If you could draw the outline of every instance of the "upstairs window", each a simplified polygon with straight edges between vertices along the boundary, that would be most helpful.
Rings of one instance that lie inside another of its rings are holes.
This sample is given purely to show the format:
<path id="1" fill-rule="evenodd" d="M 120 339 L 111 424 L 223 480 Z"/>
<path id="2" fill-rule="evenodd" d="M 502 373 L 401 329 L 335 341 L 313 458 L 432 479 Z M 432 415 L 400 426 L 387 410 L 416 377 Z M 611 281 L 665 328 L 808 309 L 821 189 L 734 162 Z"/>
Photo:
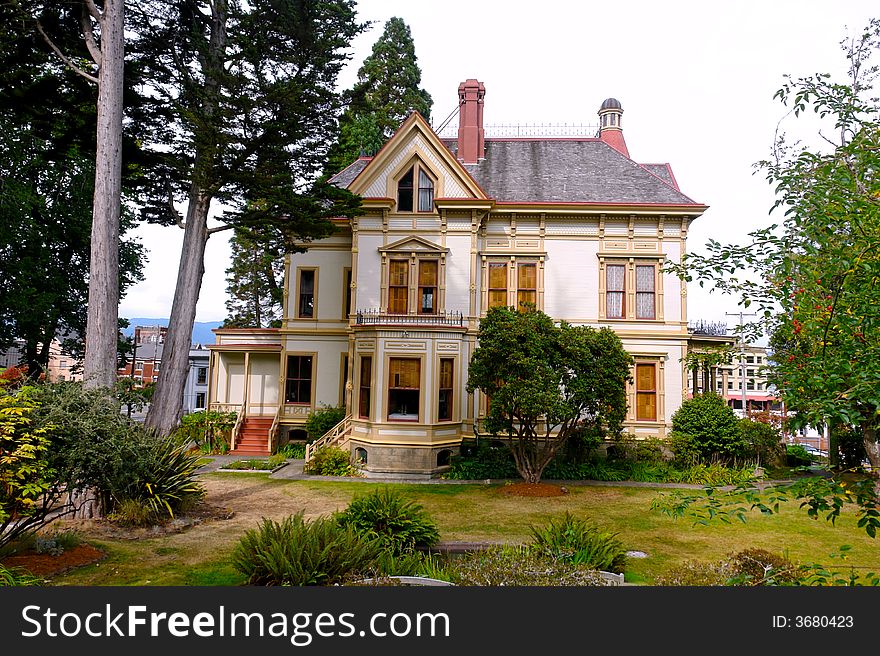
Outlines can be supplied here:
<path id="1" fill-rule="evenodd" d="M 388 314 L 406 314 L 408 310 L 408 294 L 409 264 L 408 260 L 391 260 L 389 271 L 389 293 Z"/>
<path id="2" fill-rule="evenodd" d="M 196 383 L 202 385 L 207 384 L 207 368 L 203 367 L 199 367 L 197 370 L 197 378 Z"/>
<path id="3" fill-rule="evenodd" d="M 433 207 L 434 187 L 433 182 L 425 172 L 426 171 L 419 169 L 419 197 L 418 210 L 421 212 L 428 212 L 432 211 Z"/>
<path id="4" fill-rule="evenodd" d="M 506 263 L 489 263 L 488 308 L 497 307 L 502 307 L 507 305 L 507 267 Z"/>
<path id="5" fill-rule="evenodd" d="M 298 299 L 298 317 L 303 318 L 314 318 L 315 269 L 301 269 L 300 273 Z"/>
<path id="6" fill-rule="evenodd" d="M 417 164 L 408 170 L 400 179 L 397 186 L 397 212 L 414 212 L 414 202 L 417 201 L 418 212 L 429 212 L 433 211 L 434 187 L 434 182 L 427 172 Z M 419 181 L 416 188 L 415 180 Z"/>
<path id="7" fill-rule="evenodd" d="M 534 263 L 519 264 L 517 268 L 517 309 L 522 310 L 526 309 L 526 305 L 537 306 L 537 265 Z"/>
<path id="8" fill-rule="evenodd" d="M 413 188 L 414 168 L 412 168 L 402 177 L 398 183 L 398 195 L 397 210 L 400 212 L 413 212 Z"/>
<path id="9" fill-rule="evenodd" d="M 624 318 L 625 274 L 625 265 L 615 265 L 606 265 L 606 318 Z"/>
<path id="10" fill-rule="evenodd" d="M 420 304 L 419 309 L 419 314 L 434 314 L 437 310 L 437 294 L 438 264 L 437 260 L 421 260 L 419 263 L 419 272 L 418 276 Z"/>
<path id="11" fill-rule="evenodd" d="M 636 268 L 636 319 L 654 319 L 656 314 L 655 307 L 655 267 L 652 265 L 638 265 Z"/>

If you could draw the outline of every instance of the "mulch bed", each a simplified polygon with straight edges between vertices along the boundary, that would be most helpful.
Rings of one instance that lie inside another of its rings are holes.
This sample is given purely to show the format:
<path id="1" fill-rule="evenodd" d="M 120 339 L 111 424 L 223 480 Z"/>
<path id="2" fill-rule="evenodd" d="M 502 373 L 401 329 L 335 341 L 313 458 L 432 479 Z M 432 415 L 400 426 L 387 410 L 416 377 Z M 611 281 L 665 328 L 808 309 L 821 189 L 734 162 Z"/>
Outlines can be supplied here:
<path id="1" fill-rule="evenodd" d="M 534 497 L 551 497 L 562 496 L 568 493 L 568 489 L 557 485 L 542 483 L 532 483 L 520 482 L 506 485 L 500 488 L 502 494 L 511 496 Z"/>
<path id="2" fill-rule="evenodd" d="M 101 561 L 106 557 L 106 553 L 88 544 L 81 544 L 64 551 L 59 555 L 38 554 L 34 551 L 8 556 L 1 561 L 6 568 L 21 568 L 40 578 L 49 578 L 73 569 Z"/>

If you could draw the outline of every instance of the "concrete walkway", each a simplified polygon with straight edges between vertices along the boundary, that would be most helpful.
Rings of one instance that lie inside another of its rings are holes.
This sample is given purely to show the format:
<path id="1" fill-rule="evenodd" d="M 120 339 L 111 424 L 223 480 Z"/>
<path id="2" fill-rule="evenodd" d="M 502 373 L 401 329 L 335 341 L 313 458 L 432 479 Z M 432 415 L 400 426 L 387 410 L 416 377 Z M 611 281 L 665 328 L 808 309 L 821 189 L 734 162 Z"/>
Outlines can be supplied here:
<path id="1" fill-rule="evenodd" d="M 333 481 L 359 483 L 393 483 L 439 485 L 501 485 L 511 482 L 521 482 L 520 479 L 504 479 L 460 480 L 418 477 L 383 477 L 379 476 L 361 477 L 323 476 L 303 473 L 304 459 L 288 459 L 285 467 L 267 476 L 272 479 L 291 480 Z M 589 486 L 606 487 L 653 488 L 702 490 L 707 486 L 695 484 L 625 481 L 557 480 L 546 479 L 540 482 L 569 487 Z M 243 456 L 222 455 L 218 456 L 203 456 L 213 461 L 204 465 L 197 471 L 201 474 L 217 472 L 225 464 L 233 461 L 266 458 L 259 456 Z M 793 480 L 764 480 L 756 484 L 759 489 L 774 485 L 791 483 Z M 733 485 L 715 488 L 722 491 L 735 489 Z M 250 471 L 247 473 L 260 473 Z"/>

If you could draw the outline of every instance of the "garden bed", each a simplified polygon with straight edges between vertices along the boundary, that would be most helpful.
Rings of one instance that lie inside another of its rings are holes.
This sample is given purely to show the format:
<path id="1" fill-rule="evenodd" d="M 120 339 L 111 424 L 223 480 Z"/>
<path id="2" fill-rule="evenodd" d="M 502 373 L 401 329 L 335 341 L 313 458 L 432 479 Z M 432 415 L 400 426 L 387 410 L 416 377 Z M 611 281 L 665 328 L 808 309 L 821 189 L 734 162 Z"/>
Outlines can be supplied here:
<path id="1" fill-rule="evenodd" d="M 30 550 L 24 553 L 9 556 L 1 560 L 2 565 L 10 569 L 21 568 L 39 578 L 49 578 L 76 568 L 102 561 L 106 556 L 106 552 L 87 544 L 80 544 L 63 551 L 59 554 L 38 553 L 34 550 Z"/>
<path id="2" fill-rule="evenodd" d="M 239 473 L 243 472 L 250 473 L 262 473 L 271 474 L 283 468 L 288 464 L 286 461 L 276 465 L 271 464 L 268 460 L 255 460 L 240 460 L 231 462 L 223 465 L 216 471 Z"/>

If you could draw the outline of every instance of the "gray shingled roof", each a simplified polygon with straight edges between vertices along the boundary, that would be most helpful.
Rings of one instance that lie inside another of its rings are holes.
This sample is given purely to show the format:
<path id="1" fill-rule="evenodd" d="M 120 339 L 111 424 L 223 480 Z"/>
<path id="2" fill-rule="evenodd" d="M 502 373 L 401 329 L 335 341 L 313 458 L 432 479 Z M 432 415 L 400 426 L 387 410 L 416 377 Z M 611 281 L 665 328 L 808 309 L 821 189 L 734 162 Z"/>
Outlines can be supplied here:
<path id="1" fill-rule="evenodd" d="M 332 177 L 327 181 L 331 184 L 344 189 L 348 188 L 354 180 L 371 160 L 367 158 L 360 158 Z"/>
<path id="2" fill-rule="evenodd" d="M 642 167 L 658 177 L 671 186 L 676 187 L 677 185 L 667 164 L 641 164 Z"/>
<path id="3" fill-rule="evenodd" d="M 678 191 L 653 171 L 649 172 L 605 143 L 596 139 L 584 140 L 496 140 L 486 139 L 485 144 L 485 159 L 479 163 L 464 166 L 490 197 L 498 201 L 533 202 L 653 203 L 660 204 L 696 204 L 693 200 Z"/>

